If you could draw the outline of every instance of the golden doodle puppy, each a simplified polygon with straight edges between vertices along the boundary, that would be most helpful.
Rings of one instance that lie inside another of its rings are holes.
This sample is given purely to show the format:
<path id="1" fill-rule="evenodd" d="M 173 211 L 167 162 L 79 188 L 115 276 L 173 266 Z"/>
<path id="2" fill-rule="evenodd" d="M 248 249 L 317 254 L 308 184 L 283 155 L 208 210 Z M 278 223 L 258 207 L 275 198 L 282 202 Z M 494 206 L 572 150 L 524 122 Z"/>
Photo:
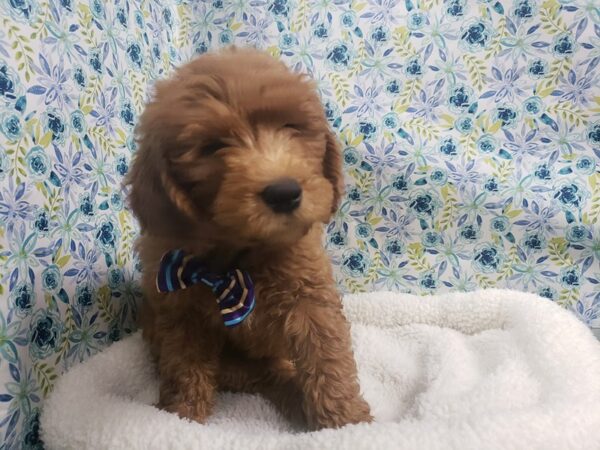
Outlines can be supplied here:
<path id="1" fill-rule="evenodd" d="M 327 255 L 322 246 L 322 228 L 336 210 L 343 188 L 340 148 L 330 130 L 313 83 L 304 76 L 291 73 L 282 63 L 256 50 L 229 49 L 219 53 L 203 55 L 179 69 L 171 79 L 157 83 L 154 98 L 141 117 L 138 132 L 140 146 L 128 177 L 130 204 L 142 227 L 138 247 L 143 266 L 143 286 L 146 296 L 142 320 L 143 334 L 156 359 L 160 381 L 159 408 L 202 423 L 210 415 L 217 390 L 263 393 L 288 415 L 302 418 L 312 430 L 371 420 L 369 405 L 361 397 L 349 333 Z"/>

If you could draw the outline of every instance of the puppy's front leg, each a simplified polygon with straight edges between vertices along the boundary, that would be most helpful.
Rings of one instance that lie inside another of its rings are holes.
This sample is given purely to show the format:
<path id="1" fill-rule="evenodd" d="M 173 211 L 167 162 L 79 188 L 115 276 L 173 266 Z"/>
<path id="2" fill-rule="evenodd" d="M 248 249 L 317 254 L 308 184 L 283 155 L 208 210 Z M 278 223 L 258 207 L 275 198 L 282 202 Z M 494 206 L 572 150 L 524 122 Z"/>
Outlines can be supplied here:
<path id="1" fill-rule="evenodd" d="M 184 327 L 172 329 L 161 341 L 158 363 L 160 386 L 160 394 L 158 407 L 188 419 L 202 423 L 208 417 L 214 405 L 217 382 L 218 358 L 219 348 L 215 348 L 215 343 L 203 338 L 196 333 L 192 333 Z"/>
<path id="2" fill-rule="evenodd" d="M 291 337 L 291 353 L 298 371 L 298 375 L 304 394 L 304 410 L 309 426 L 314 429 L 340 427 L 351 423 L 368 422 L 372 420 L 369 406 L 361 396 L 357 376 L 357 371 L 351 346 L 349 327 L 339 307 L 335 305 L 318 306 L 310 304 L 301 304 L 294 310 L 286 324 L 286 331 Z"/>

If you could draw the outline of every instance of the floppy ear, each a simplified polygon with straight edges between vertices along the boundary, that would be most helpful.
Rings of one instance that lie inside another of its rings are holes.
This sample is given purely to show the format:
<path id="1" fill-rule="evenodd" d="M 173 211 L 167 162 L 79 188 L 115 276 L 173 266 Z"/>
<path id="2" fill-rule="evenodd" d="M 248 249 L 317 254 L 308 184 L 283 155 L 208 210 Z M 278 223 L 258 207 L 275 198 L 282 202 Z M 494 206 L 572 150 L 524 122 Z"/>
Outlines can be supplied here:
<path id="1" fill-rule="evenodd" d="M 344 182 L 342 168 L 342 159 L 340 146 L 336 136 L 331 130 L 328 130 L 326 137 L 326 150 L 323 163 L 325 177 L 329 180 L 333 187 L 334 194 L 331 209 L 332 214 L 336 212 L 339 205 L 339 203 L 344 192 Z"/>
<path id="2" fill-rule="evenodd" d="M 164 217 L 172 217 L 179 214 L 190 220 L 197 220 L 197 210 L 185 192 L 172 177 L 169 172 L 169 166 L 158 148 L 151 148 L 161 144 L 155 143 L 142 143 L 135 157 L 130 171 L 124 184 L 130 185 L 129 203 L 143 230 L 151 226 L 157 226 L 166 222 Z"/>

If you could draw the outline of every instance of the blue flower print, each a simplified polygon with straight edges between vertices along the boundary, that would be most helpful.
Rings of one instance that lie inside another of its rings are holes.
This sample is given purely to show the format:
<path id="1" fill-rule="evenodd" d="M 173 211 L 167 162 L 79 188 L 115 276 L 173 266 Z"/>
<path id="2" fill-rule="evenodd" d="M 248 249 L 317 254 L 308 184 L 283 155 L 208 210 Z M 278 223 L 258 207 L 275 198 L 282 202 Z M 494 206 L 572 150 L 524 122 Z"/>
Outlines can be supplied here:
<path id="1" fill-rule="evenodd" d="M 119 116 L 123 124 L 128 127 L 132 128 L 135 124 L 136 117 L 134 108 L 132 103 L 127 101 L 122 104 L 119 112 Z"/>
<path id="2" fill-rule="evenodd" d="M 505 233 L 509 229 L 510 225 L 510 222 L 507 216 L 499 216 L 494 218 L 493 218 L 490 223 L 490 227 L 493 232 L 501 233 Z"/>
<path id="3" fill-rule="evenodd" d="M 422 236 L 421 241 L 422 245 L 426 248 L 434 248 L 438 246 L 442 243 L 442 239 L 438 232 L 431 231 L 426 231 Z"/>
<path id="4" fill-rule="evenodd" d="M 396 130 L 399 126 L 399 120 L 397 114 L 393 112 L 392 112 L 385 115 L 382 120 L 384 128 L 392 130 Z"/>
<path id="5" fill-rule="evenodd" d="M 377 136 L 377 132 L 378 132 L 376 124 L 372 121 L 368 120 L 358 121 L 358 132 L 364 136 L 364 141 L 369 142 L 374 140 Z"/>
<path id="6" fill-rule="evenodd" d="M 126 146 L 128 150 L 132 153 L 135 153 L 137 150 L 137 143 L 134 137 L 133 136 L 129 136 L 126 141 Z"/>
<path id="7" fill-rule="evenodd" d="M 136 10 L 134 13 L 134 20 L 136 24 L 140 29 L 144 29 L 145 27 L 145 22 L 143 14 L 140 10 Z"/>
<path id="8" fill-rule="evenodd" d="M 125 282 L 125 279 L 123 271 L 121 268 L 114 268 L 114 267 L 108 270 L 108 283 L 110 288 L 114 290 L 120 289 Z"/>
<path id="9" fill-rule="evenodd" d="M 44 269 L 41 276 L 42 284 L 42 288 L 47 292 L 53 294 L 57 293 L 61 289 L 62 285 L 62 276 L 59 267 L 55 265 L 50 265 Z"/>
<path id="10" fill-rule="evenodd" d="M 268 11 L 272 13 L 275 17 L 279 18 L 283 18 L 288 17 L 290 13 L 291 7 L 287 0 L 273 0 L 268 7 Z"/>
<path id="11" fill-rule="evenodd" d="M 54 313 L 48 310 L 38 310 L 34 315 L 30 324 L 29 335 L 28 335 L 30 343 L 29 349 L 32 356 L 38 359 L 42 359 L 46 358 L 52 354 L 58 346 L 60 342 L 62 333 L 62 324 L 59 317 Z"/>
<path id="12" fill-rule="evenodd" d="M 427 272 L 421 276 L 419 280 L 419 284 L 421 288 L 428 291 L 435 290 L 437 287 L 438 281 L 435 275 L 435 273 L 430 271 L 431 272 Z"/>
<path id="13" fill-rule="evenodd" d="M 389 30 L 384 26 L 376 26 L 371 32 L 371 39 L 377 44 L 383 43 L 388 41 L 389 39 Z"/>
<path id="14" fill-rule="evenodd" d="M 498 146 L 497 142 L 494 136 L 490 134 L 484 134 L 477 140 L 476 145 L 479 152 L 486 154 L 490 154 L 495 152 L 497 150 Z"/>
<path id="15" fill-rule="evenodd" d="M 523 112 L 525 116 L 534 118 L 539 116 L 544 112 L 545 108 L 543 102 L 541 98 L 537 96 L 533 96 L 525 100 L 523 104 Z"/>
<path id="16" fill-rule="evenodd" d="M 577 210 L 581 208 L 585 199 L 588 197 L 587 191 L 581 187 L 577 182 L 565 182 L 559 186 L 554 192 L 553 198 L 558 201 L 561 208 L 567 211 L 572 210 Z"/>
<path id="17" fill-rule="evenodd" d="M 347 147 L 343 152 L 343 160 L 345 165 L 351 167 L 356 165 L 360 162 L 361 158 L 357 150 L 353 147 Z"/>
<path id="18" fill-rule="evenodd" d="M 540 234 L 536 231 L 528 232 L 525 236 L 521 242 L 522 246 L 527 249 L 533 251 L 538 251 L 544 249 L 546 246 L 546 239 Z"/>
<path id="19" fill-rule="evenodd" d="M 108 337 L 112 342 L 116 342 L 120 340 L 122 335 L 121 331 L 118 327 L 114 326 L 110 328 L 109 332 Z"/>
<path id="20" fill-rule="evenodd" d="M 568 225 L 565 236 L 568 242 L 572 243 L 576 243 L 580 242 L 584 240 L 588 234 L 588 230 L 585 226 L 576 224 Z"/>
<path id="21" fill-rule="evenodd" d="M 341 231 L 335 231 L 329 235 L 329 242 L 333 245 L 340 248 L 345 246 L 347 243 L 347 238 L 346 234 Z"/>
<path id="22" fill-rule="evenodd" d="M 468 50 L 472 52 L 476 52 L 488 47 L 494 34 L 493 28 L 491 24 L 485 21 L 479 20 L 471 20 L 461 28 L 461 44 Z"/>
<path id="23" fill-rule="evenodd" d="M 85 193 L 81 195 L 79 203 L 79 209 L 83 216 L 89 218 L 93 217 L 95 214 L 95 207 L 94 203 L 91 198 L 91 193 Z"/>
<path id="24" fill-rule="evenodd" d="M 447 183 L 448 176 L 447 172 L 445 170 L 441 169 L 433 169 L 429 177 L 432 183 L 438 186 L 442 186 Z"/>
<path id="25" fill-rule="evenodd" d="M 81 110 L 77 110 L 71 113 L 70 123 L 73 130 L 76 134 L 81 136 L 85 134 L 87 129 L 87 125 L 83 114 Z"/>
<path id="26" fill-rule="evenodd" d="M 33 223 L 34 230 L 39 234 L 37 235 L 44 236 L 48 234 L 49 228 L 49 219 L 47 211 L 41 210 L 36 213 Z"/>
<path id="27" fill-rule="evenodd" d="M 552 178 L 552 174 L 550 168 L 548 168 L 547 163 L 543 163 L 535 167 L 534 174 L 534 176 L 539 179 L 542 180 L 549 180 Z"/>
<path id="28" fill-rule="evenodd" d="M 78 86 L 84 88 L 87 86 L 87 79 L 86 75 L 84 71 L 81 67 L 77 67 L 73 69 L 73 79 Z"/>
<path id="29" fill-rule="evenodd" d="M 122 210 L 124 206 L 123 198 L 119 192 L 113 192 L 110 196 L 110 200 L 109 202 L 112 209 L 117 212 Z"/>
<path id="30" fill-rule="evenodd" d="M 577 288 L 580 286 L 581 272 L 578 266 L 570 266 L 562 269 L 560 273 L 559 278 L 560 283 L 565 289 L 572 290 Z"/>
<path id="31" fill-rule="evenodd" d="M 600 120 L 589 125 L 586 132 L 586 136 L 587 140 L 592 146 L 596 147 L 600 146 Z"/>
<path id="32" fill-rule="evenodd" d="M 352 60 L 352 54 L 349 45 L 343 42 L 337 41 L 328 47 L 327 54 L 326 58 L 332 68 L 337 71 L 340 71 L 348 69 Z"/>
<path id="33" fill-rule="evenodd" d="M 14 287 L 10 295 L 10 302 L 18 318 L 23 318 L 29 315 L 32 311 L 33 306 L 35 302 L 35 293 L 32 284 L 30 283 L 21 282 Z"/>
<path id="34" fill-rule="evenodd" d="M 23 445 L 22 450 L 43 450 L 44 448 L 43 443 L 40 436 L 40 411 L 36 407 L 32 412 L 28 419 L 23 431 Z"/>
<path id="35" fill-rule="evenodd" d="M 0 181 L 3 181 L 6 177 L 10 170 L 10 162 L 8 157 L 6 153 L 3 149 L 0 149 Z"/>
<path id="36" fill-rule="evenodd" d="M 454 156 L 458 154 L 458 145 L 452 136 L 450 136 L 442 139 L 439 143 L 437 147 L 439 152 L 447 156 Z"/>
<path id="37" fill-rule="evenodd" d="M 6 62 L 0 59 L 0 98 L 3 98 L 5 102 L 9 103 L 15 100 L 18 96 L 18 77 L 16 73 L 8 66 Z"/>
<path id="38" fill-rule="evenodd" d="M 394 96 L 399 94 L 401 90 L 402 86 L 401 81 L 396 79 L 393 79 L 388 82 L 385 87 L 385 91 L 390 95 Z"/>
<path id="39" fill-rule="evenodd" d="M 393 179 L 391 184 L 393 189 L 394 189 L 398 191 L 404 191 L 408 190 L 408 183 L 404 175 L 396 175 Z"/>
<path id="40" fill-rule="evenodd" d="M 459 234 L 461 238 L 468 241 L 472 240 L 476 240 L 480 237 L 481 233 L 480 232 L 480 228 L 476 225 L 470 224 L 466 224 L 468 225 L 464 225 L 459 231 Z"/>
<path id="41" fill-rule="evenodd" d="M 326 25 L 322 23 L 317 25 L 313 28 L 313 36 L 314 36 L 319 39 L 326 39 L 328 36 L 328 29 Z"/>
<path id="42" fill-rule="evenodd" d="M 195 49 L 195 53 L 199 55 L 204 54 L 204 53 L 208 52 L 208 45 L 204 42 L 200 42 L 196 45 Z"/>
<path id="43" fill-rule="evenodd" d="M 402 255 L 405 251 L 405 245 L 400 239 L 396 238 L 388 238 L 385 242 L 384 247 L 385 251 L 393 255 Z"/>
<path id="44" fill-rule="evenodd" d="M 279 46 L 282 50 L 286 50 L 291 48 L 296 42 L 296 40 L 295 36 L 291 33 L 282 33 L 279 39 Z"/>
<path id="45" fill-rule="evenodd" d="M 350 201 L 355 202 L 359 202 L 362 198 L 362 196 L 360 190 L 356 187 L 352 187 L 347 191 L 347 195 Z"/>
<path id="46" fill-rule="evenodd" d="M 505 128 L 511 128 L 515 127 L 517 123 L 519 118 L 519 114 L 517 109 L 513 105 L 505 104 L 500 104 L 494 111 L 494 121 L 501 121 L 502 127 Z"/>
<path id="47" fill-rule="evenodd" d="M 415 10 L 409 12 L 407 19 L 407 26 L 409 30 L 414 31 L 418 30 L 424 27 L 427 23 L 427 18 L 426 14 L 421 11 Z"/>
<path id="48" fill-rule="evenodd" d="M 409 59 L 406 63 L 404 70 L 405 75 L 410 79 L 418 79 L 422 77 L 423 73 L 423 67 L 421 61 L 419 57 L 416 56 Z"/>
<path id="49" fill-rule="evenodd" d="M 116 159 L 115 166 L 115 171 L 119 176 L 123 177 L 128 173 L 129 167 L 128 161 L 126 157 L 122 155 Z"/>
<path id="50" fill-rule="evenodd" d="M 76 289 L 75 296 L 75 301 L 77 305 L 84 308 L 89 307 L 93 305 L 95 296 L 94 291 L 92 287 L 86 284 L 82 285 L 78 285 Z"/>
<path id="51" fill-rule="evenodd" d="M 356 13 L 353 11 L 346 11 L 341 15 L 340 20 L 342 26 L 346 28 L 353 28 L 355 27 L 357 22 Z"/>
<path id="52" fill-rule="evenodd" d="M 91 67 L 96 73 L 101 74 L 102 74 L 103 70 L 103 65 L 101 53 L 100 49 L 91 49 L 88 55 L 88 62 Z"/>
<path id="53" fill-rule="evenodd" d="M 36 14 L 36 2 L 33 0 L 11 0 L 6 2 L 8 14 L 16 21 L 23 21 L 28 22 L 32 20 Z"/>
<path id="54" fill-rule="evenodd" d="M 482 273 L 491 273 L 498 272 L 500 269 L 504 260 L 504 256 L 501 250 L 494 245 L 485 243 L 487 244 L 482 244 L 476 247 L 473 258 L 473 266 L 476 271 Z"/>
<path id="55" fill-rule="evenodd" d="M 583 175 L 589 175 L 595 172 L 596 164 L 595 160 L 590 157 L 586 156 L 582 156 L 576 160 L 575 164 L 575 168 L 577 172 Z"/>
<path id="56" fill-rule="evenodd" d="M 128 21 L 128 17 L 127 13 L 123 7 L 119 7 L 116 14 L 117 20 L 120 25 L 124 28 L 127 28 Z"/>
<path id="57" fill-rule="evenodd" d="M 445 6 L 445 11 L 448 16 L 455 18 L 459 18 L 464 16 L 466 11 L 466 0 L 445 0 L 444 4 Z"/>
<path id="58" fill-rule="evenodd" d="M 417 190 L 411 196 L 409 204 L 409 207 L 418 218 L 429 219 L 434 217 L 441 204 L 439 198 L 435 192 L 431 191 Z"/>
<path id="59" fill-rule="evenodd" d="M 218 9 L 222 9 L 223 7 L 223 0 L 213 0 L 212 4 L 213 8 Z"/>
<path id="60" fill-rule="evenodd" d="M 50 160 L 43 148 L 35 145 L 26 155 L 25 160 L 27 170 L 32 179 L 40 181 L 45 179 L 49 176 L 50 170 Z"/>
<path id="61" fill-rule="evenodd" d="M 42 121 L 45 131 L 52 131 L 52 139 L 53 143 L 58 144 L 64 143 L 65 137 L 68 127 L 67 123 L 63 114 L 63 113 L 54 108 L 49 108 L 43 115 Z"/>
<path id="62" fill-rule="evenodd" d="M 100 19 L 104 18 L 105 12 L 104 6 L 102 1 L 100 0 L 90 0 L 90 10 L 95 18 Z"/>
<path id="63" fill-rule="evenodd" d="M 537 292 L 539 296 L 553 301 L 557 299 L 558 295 L 555 289 L 552 288 L 547 286 L 544 286 L 539 288 Z"/>
<path id="64" fill-rule="evenodd" d="M 371 236 L 373 232 L 373 230 L 370 224 L 366 223 L 359 223 L 356 227 L 355 232 L 356 236 L 360 239 L 365 239 Z"/>
<path id="65" fill-rule="evenodd" d="M 528 65 L 527 72 L 531 78 L 535 79 L 539 79 L 543 78 L 548 74 L 549 66 L 547 62 L 541 59 L 535 59 L 530 61 Z"/>
<path id="66" fill-rule="evenodd" d="M 451 110 L 455 112 L 461 113 L 468 109 L 473 101 L 473 90 L 467 86 L 462 84 L 458 84 L 449 89 L 448 103 Z"/>
<path id="67" fill-rule="evenodd" d="M 454 126 L 457 131 L 463 135 L 467 135 L 471 133 L 474 129 L 474 124 L 473 117 L 469 115 L 462 115 L 456 119 Z"/>
<path id="68" fill-rule="evenodd" d="M 560 34 L 555 37 L 553 41 L 551 46 L 552 52 L 557 58 L 568 58 L 572 56 L 575 52 L 577 48 L 577 45 L 570 33 L 566 32 Z"/>
<path id="69" fill-rule="evenodd" d="M 369 258 L 367 254 L 357 249 L 350 249 L 345 251 L 342 258 L 342 269 L 344 273 L 351 277 L 360 277 L 365 275 L 370 266 L 370 262 Z"/>
<path id="70" fill-rule="evenodd" d="M 219 35 L 219 42 L 224 45 L 228 45 L 232 43 L 233 41 L 233 33 L 229 30 L 223 30 Z"/>
<path id="71" fill-rule="evenodd" d="M 512 11 L 514 16 L 524 20 L 527 19 L 531 19 L 535 15 L 537 11 L 537 7 L 536 3 L 530 0 L 517 0 L 514 5 Z"/>
<path id="72" fill-rule="evenodd" d="M 126 51 L 129 58 L 129 62 L 132 68 L 137 71 L 141 70 L 144 63 L 143 53 L 140 44 L 136 42 L 129 42 L 128 46 Z"/>
<path id="73" fill-rule="evenodd" d="M 0 130 L 9 141 L 17 141 L 21 137 L 22 133 L 22 125 L 20 117 L 12 113 L 8 113 L 3 115 L 0 119 Z"/>
<path id="74" fill-rule="evenodd" d="M 101 248 L 106 251 L 111 251 L 115 249 L 118 238 L 118 231 L 114 224 L 109 220 L 101 222 L 97 229 L 96 236 L 95 234 L 96 241 Z"/>
<path id="75" fill-rule="evenodd" d="M 489 192 L 498 192 L 499 188 L 499 183 L 497 178 L 492 176 L 487 178 L 484 183 L 484 189 Z"/>

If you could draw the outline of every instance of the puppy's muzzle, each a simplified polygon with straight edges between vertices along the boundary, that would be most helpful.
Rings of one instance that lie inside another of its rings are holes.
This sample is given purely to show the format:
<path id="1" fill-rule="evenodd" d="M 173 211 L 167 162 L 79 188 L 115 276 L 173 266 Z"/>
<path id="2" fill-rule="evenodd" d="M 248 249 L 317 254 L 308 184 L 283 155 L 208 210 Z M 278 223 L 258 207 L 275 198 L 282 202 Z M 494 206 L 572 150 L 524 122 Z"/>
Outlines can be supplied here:
<path id="1" fill-rule="evenodd" d="M 302 189 L 298 182 L 290 178 L 283 178 L 267 186 L 260 194 L 265 203 L 276 213 L 290 213 L 299 207 L 302 199 Z"/>

